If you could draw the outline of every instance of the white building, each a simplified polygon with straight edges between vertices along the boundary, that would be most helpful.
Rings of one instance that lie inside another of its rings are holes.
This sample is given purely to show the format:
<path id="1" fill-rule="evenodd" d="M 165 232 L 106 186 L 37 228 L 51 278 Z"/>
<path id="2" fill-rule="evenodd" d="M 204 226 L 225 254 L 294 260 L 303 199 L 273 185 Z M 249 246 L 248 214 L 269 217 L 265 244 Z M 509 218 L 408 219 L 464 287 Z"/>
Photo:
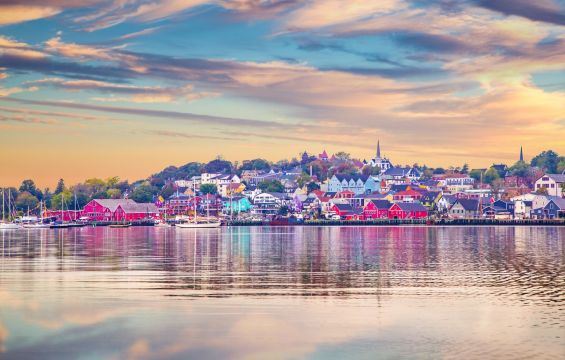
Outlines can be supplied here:
<path id="1" fill-rule="evenodd" d="M 376 167 L 380 168 L 381 173 L 383 173 L 394 166 L 392 164 L 387 158 L 383 158 L 381 157 L 380 146 L 380 141 L 378 141 L 377 148 L 376 157 L 369 162 L 369 163 L 372 167 Z"/>
<path id="2" fill-rule="evenodd" d="M 551 196 L 562 197 L 564 196 L 563 187 L 562 187 L 565 182 L 565 174 L 545 174 L 535 182 L 535 191 L 545 188 L 547 190 L 547 194 Z"/>

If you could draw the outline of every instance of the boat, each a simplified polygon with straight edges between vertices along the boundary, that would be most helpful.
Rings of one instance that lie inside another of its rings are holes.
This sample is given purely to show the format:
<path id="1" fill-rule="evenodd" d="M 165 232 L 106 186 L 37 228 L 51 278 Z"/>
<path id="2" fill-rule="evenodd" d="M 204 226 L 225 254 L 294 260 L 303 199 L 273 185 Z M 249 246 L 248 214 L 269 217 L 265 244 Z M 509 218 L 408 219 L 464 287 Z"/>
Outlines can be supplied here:
<path id="1" fill-rule="evenodd" d="M 131 226 L 133 224 L 129 223 L 119 223 L 115 224 L 110 224 L 109 227 L 112 228 L 127 228 Z"/>
<path id="2" fill-rule="evenodd" d="M 41 201 L 39 205 L 40 207 L 40 216 L 39 218 L 35 218 L 35 222 L 33 218 L 28 216 L 28 218 L 32 221 L 26 221 L 26 218 L 22 218 L 23 226 L 24 228 L 29 229 L 30 229 L 50 228 L 52 223 L 49 223 L 45 222 L 45 218 L 43 216 L 43 202 Z"/>
<path id="3" fill-rule="evenodd" d="M 18 224 L 11 222 L 6 222 L 5 219 L 5 193 L 3 188 L 2 191 L 2 220 L 0 223 L 0 230 L 15 230 L 22 229 L 22 226 Z M 9 189 L 8 202 L 8 210 L 9 214 L 12 214 L 11 209 L 11 193 Z"/>
<path id="4" fill-rule="evenodd" d="M 157 227 L 162 228 L 166 228 L 171 227 L 171 225 L 165 221 L 161 220 L 156 220 L 154 226 Z"/>
<path id="5" fill-rule="evenodd" d="M 194 196 L 194 222 L 183 222 L 175 224 L 176 227 L 183 228 L 217 228 L 221 226 L 221 222 L 218 220 L 210 221 L 209 212 L 209 202 L 207 205 L 207 219 L 204 221 L 198 221 L 197 217 L 196 200 L 196 189 L 194 184 L 193 196 Z"/>

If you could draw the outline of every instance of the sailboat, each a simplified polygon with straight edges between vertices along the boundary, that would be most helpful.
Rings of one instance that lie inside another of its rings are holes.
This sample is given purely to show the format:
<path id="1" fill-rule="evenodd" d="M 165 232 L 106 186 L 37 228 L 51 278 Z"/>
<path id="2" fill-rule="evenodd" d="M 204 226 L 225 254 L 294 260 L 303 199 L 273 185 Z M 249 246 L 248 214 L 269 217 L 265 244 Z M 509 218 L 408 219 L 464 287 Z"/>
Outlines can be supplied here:
<path id="1" fill-rule="evenodd" d="M 65 222 L 64 219 L 64 196 L 61 192 L 61 221 L 59 222 L 54 223 L 50 224 L 49 228 L 60 228 L 58 229 L 67 228 L 83 227 L 86 225 L 85 224 L 74 222 Z M 76 208 L 76 203 L 75 206 Z"/>
<path id="2" fill-rule="evenodd" d="M 25 228 L 31 229 L 44 228 L 50 228 L 52 224 L 46 223 L 44 222 L 43 211 L 43 203 L 44 202 L 40 201 L 40 216 L 38 220 L 38 222 L 25 224 L 22 226 Z"/>
<path id="3" fill-rule="evenodd" d="M 220 227 L 221 223 L 219 220 L 214 221 L 210 221 L 209 212 L 209 202 L 207 202 L 207 217 L 206 221 L 199 222 L 197 219 L 196 198 L 196 188 L 194 183 L 194 188 L 193 192 L 194 198 L 194 222 L 188 222 L 176 224 L 175 226 L 181 228 L 216 228 Z"/>
<path id="4" fill-rule="evenodd" d="M 18 224 L 10 222 L 5 222 L 5 192 L 3 188 L 2 190 L 2 222 L 0 222 L 0 230 L 15 230 L 23 228 Z M 12 209 L 11 202 L 11 192 L 9 188 L 8 201 L 8 210 L 9 214 L 12 214 L 11 207 Z"/>

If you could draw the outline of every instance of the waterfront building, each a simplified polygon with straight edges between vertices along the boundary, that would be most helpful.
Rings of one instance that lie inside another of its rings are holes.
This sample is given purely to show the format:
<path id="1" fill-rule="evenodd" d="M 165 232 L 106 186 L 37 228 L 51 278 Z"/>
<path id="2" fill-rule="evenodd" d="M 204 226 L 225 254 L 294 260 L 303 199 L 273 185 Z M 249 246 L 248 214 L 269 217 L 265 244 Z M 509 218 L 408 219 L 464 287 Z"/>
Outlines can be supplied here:
<path id="1" fill-rule="evenodd" d="M 371 193 L 380 190 L 380 182 L 376 180 L 373 176 L 355 175 L 335 175 L 328 181 L 328 192 L 335 192 L 350 191 L 356 194 Z"/>
<path id="2" fill-rule="evenodd" d="M 399 202 L 393 204 L 390 208 L 388 212 L 389 219 L 420 219 L 428 217 L 428 210 L 419 202 L 411 202 L 409 203 Z"/>
<path id="3" fill-rule="evenodd" d="M 138 203 L 130 199 L 93 199 L 87 204 L 85 206 L 82 212 L 82 217 L 86 217 L 90 221 L 132 221 L 159 217 L 159 209 L 152 203 Z"/>
<path id="4" fill-rule="evenodd" d="M 450 207 L 448 213 L 450 218 L 475 218 L 479 216 L 479 212 L 480 206 L 479 200 L 475 199 L 469 199 L 461 198 L 456 200 L 454 204 Z"/>
<path id="5" fill-rule="evenodd" d="M 562 197 L 564 196 L 563 185 L 565 182 L 565 174 L 545 174 L 535 182 L 535 189 L 536 191 L 540 190 L 544 188 L 547 190 L 547 194 L 551 196 Z"/>
<path id="6" fill-rule="evenodd" d="M 231 198 L 225 198 L 227 197 L 222 198 L 224 213 L 228 213 L 232 212 L 237 213 L 244 212 L 248 212 L 252 209 L 252 205 L 248 198 L 244 196 L 235 196 Z"/>
<path id="7" fill-rule="evenodd" d="M 365 219 L 385 219 L 389 217 L 389 210 L 393 204 L 386 200 L 371 199 L 373 200 L 368 201 L 364 207 L 363 212 Z"/>

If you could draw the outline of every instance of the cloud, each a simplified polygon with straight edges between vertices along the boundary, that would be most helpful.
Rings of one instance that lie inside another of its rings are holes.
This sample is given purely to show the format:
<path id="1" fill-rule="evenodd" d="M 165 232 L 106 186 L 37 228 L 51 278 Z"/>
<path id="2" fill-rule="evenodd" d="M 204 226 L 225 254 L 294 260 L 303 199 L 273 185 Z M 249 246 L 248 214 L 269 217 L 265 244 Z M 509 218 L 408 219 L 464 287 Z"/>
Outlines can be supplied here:
<path id="1" fill-rule="evenodd" d="M 145 29 L 139 31 L 126 34 L 119 37 L 118 40 L 127 40 L 154 33 L 155 32 L 161 28 L 162 27 L 154 27 Z"/>
<path id="2" fill-rule="evenodd" d="M 194 134 L 168 130 L 144 130 L 143 133 L 165 137 L 175 138 L 192 139 L 216 140 L 227 141 L 237 140 L 231 137 L 210 136 Z"/>
<path id="3" fill-rule="evenodd" d="M 40 86 L 47 85 L 67 90 L 75 91 L 80 90 L 92 90 L 111 94 L 113 96 L 106 98 L 97 98 L 97 100 L 106 101 L 128 101 L 142 103 L 160 103 L 171 102 L 181 100 L 191 101 L 208 97 L 218 96 L 217 93 L 195 92 L 192 85 L 187 85 L 178 87 L 140 86 L 125 84 L 119 84 L 95 80 L 66 80 L 59 78 L 50 78 L 41 80 L 31 81 L 25 84 L 35 86 Z M 121 94 L 130 95 L 126 98 L 120 97 L 115 97 L 114 94 Z"/>
<path id="4" fill-rule="evenodd" d="M 17 41 L 5 36 L 0 36 L 0 56 L 4 55 L 20 57 L 27 58 L 41 58 L 45 57 L 45 54 L 32 48 L 29 44 Z"/>
<path id="5" fill-rule="evenodd" d="M 61 9 L 49 6 L 18 5 L 10 4 L 0 4 L 0 26 L 10 25 L 33 20 L 50 17 L 59 13 Z"/>
<path id="6" fill-rule="evenodd" d="M 476 0 L 476 4 L 487 9 L 499 12 L 508 15 L 514 15 L 526 18 L 535 21 L 545 22 L 558 25 L 565 25 L 565 7 L 562 6 L 550 0 L 538 0 L 534 1 L 528 0 L 499 0 L 495 1 L 485 0 Z"/>

